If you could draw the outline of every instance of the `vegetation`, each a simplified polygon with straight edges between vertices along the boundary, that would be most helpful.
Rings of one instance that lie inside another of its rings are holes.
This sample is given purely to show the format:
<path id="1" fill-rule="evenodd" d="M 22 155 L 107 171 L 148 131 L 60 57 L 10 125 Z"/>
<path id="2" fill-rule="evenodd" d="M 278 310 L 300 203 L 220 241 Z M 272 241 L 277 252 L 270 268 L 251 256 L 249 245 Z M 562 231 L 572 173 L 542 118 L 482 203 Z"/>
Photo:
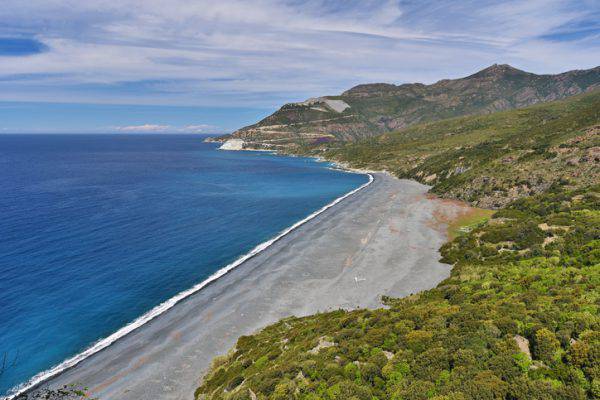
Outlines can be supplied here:
<path id="1" fill-rule="evenodd" d="M 451 221 L 448 221 L 448 227 L 447 232 L 449 239 L 453 240 L 460 235 L 471 231 L 486 222 L 494 213 L 494 211 L 485 209 L 472 208 L 458 216 Z"/>
<path id="2" fill-rule="evenodd" d="M 462 117 L 420 125 L 353 144 L 323 147 L 326 158 L 337 160 L 355 167 L 389 171 L 400 177 L 416 179 L 433 186 L 432 191 L 445 197 L 457 198 L 483 208 L 499 208 L 520 197 L 543 192 L 556 182 L 569 184 L 572 188 L 588 186 L 598 182 L 600 170 L 600 90 L 588 94 L 574 97 L 566 100 L 482 116 Z"/>
<path id="3" fill-rule="evenodd" d="M 37 389 L 33 392 L 23 394 L 16 397 L 15 400 L 92 400 L 97 400 L 97 398 L 90 397 L 88 393 L 89 388 L 76 384 L 69 384 L 71 385 L 66 385 L 61 388 L 54 389 L 44 388 Z"/>
<path id="4" fill-rule="evenodd" d="M 326 156 L 356 167 L 382 169 L 431 184 L 434 192 L 483 206 L 501 208 L 493 214 L 484 211 L 465 215 L 458 226 L 451 226 L 454 239 L 441 248 L 442 261 L 454 265 L 451 276 L 434 289 L 402 299 L 383 298 L 386 308 L 375 310 L 338 311 L 301 318 L 287 318 L 254 335 L 241 337 L 228 356 L 217 359 L 196 394 L 197 399 L 208 399 L 397 400 L 595 399 L 600 397 L 600 219 L 600 91 L 562 101 L 484 116 L 456 118 L 412 127 L 363 142 L 336 147 L 331 144 L 319 145 Z"/>
<path id="5" fill-rule="evenodd" d="M 598 312 L 600 297 L 600 186 L 571 190 L 556 184 L 543 194 L 518 200 L 496 213 L 489 221 L 458 237 L 441 249 L 444 261 L 455 264 L 451 276 L 435 289 L 402 299 L 384 299 L 388 309 L 331 312 L 303 318 L 288 318 L 252 336 L 241 337 L 228 356 L 217 360 L 195 396 L 204 399 L 365 399 L 437 399 L 588 399 L 600 397 L 600 319 Z"/>

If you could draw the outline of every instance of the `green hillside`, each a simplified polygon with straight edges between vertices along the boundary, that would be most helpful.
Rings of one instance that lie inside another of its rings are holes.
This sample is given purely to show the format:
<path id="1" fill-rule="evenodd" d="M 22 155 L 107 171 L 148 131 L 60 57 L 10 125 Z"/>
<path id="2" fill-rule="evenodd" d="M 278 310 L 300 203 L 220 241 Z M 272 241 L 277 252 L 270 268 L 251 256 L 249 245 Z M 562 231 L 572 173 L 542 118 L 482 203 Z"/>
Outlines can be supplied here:
<path id="1" fill-rule="evenodd" d="M 217 359 L 196 394 L 197 399 L 416 400 L 426 399 L 443 400 L 600 399 L 600 216 L 599 155 L 600 93 L 596 92 L 563 101 L 485 116 L 457 118 L 413 127 L 353 145 L 320 147 L 319 153 L 359 167 L 389 170 L 398 175 L 432 183 L 434 192 L 471 201 L 476 204 L 501 208 L 488 221 L 472 227 L 441 248 L 443 261 L 453 265 L 451 276 L 434 289 L 402 299 L 383 299 L 388 307 L 376 310 L 337 311 L 301 318 L 287 318 L 254 335 L 242 337 L 227 356 Z M 314 153 L 314 146 L 303 149 Z"/>
<path id="2" fill-rule="evenodd" d="M 334 159 L 358 168 L 385 169 L 400 177 L 413 178 L 433 186 L 432 191 L 443 196 L 457 198 L 485 208 L 498 208 L 517 198 L 543 192 L 555 182 L 561 182 L 577 188 L 599 182 L 600 164 L 600 90 L 589 94 L 577 96 L 566 100 L 482 116 L 463 117 L 420 125 L 353 144 L 323 148 L 326 158 Z"/>
<path id="3" fill-rule="evenodd" d="M 385 299 L 390 309 L 331 312 L 303 318 L 287 318 L 253 336 L 242 337 L 228 356 L 217 360 L 197 394 L 198 399 L 300 399 L 314 400 L 379 399 L 413 400 L 488 399 L 591 399 L 600 397 L 600 318 L 598 314 L 600 275 L 600 186 L 568 192 L 558 185 L 545 194 L 519 200 L 499 212 L 487 223 L 445 245 L 442 250 L 444 261 L 455 264 L 451 276 L 435 289 L 403 299 Z"/>

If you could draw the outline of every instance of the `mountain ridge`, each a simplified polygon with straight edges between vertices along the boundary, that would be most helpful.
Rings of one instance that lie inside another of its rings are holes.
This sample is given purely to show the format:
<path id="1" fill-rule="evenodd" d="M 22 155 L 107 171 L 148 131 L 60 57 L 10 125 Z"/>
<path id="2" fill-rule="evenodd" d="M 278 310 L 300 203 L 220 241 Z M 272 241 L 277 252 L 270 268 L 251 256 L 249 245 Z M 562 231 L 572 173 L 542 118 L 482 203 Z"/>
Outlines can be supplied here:
<path id="1" fill-rule="evenodd" d="M 487 114 L 565 98 L 574 95 L 590 91 L 600 87 L 600 66 L 585 70 L 574 70 L 552 75 L 539 75 L 521 70 L 506 64 L 495 64 L 473 74 L 457 79 L 443 79 L 429 85 L 421 83 L 406 83 L 398 85 L 387 83 L 359 84 L 335 96 L 327 96 L 312 98 L 303 102 L 287 103 L 274 113 L 258 122 L 216 139 L 221 142 L 231 138 L 244 139 L 246 148 L 262 148 L 292 152 L 301 145 L 317 145 L 321 143 L 353 141 L 404 128 L 415 124 L 466 115 Z"/>
<path id="2" fill-rule="evenodd" d="M 577 188 L 591 185 L 599 181 L 600 149 L 600 89 L 561 100 L 485 115 L 465 116 L 419 124 L 362 141 L 333 145 L 309 153 L 358 169 L 385 170 L 398 177 L 417 180 L 432 186 L 431 191 L 443 197 L 458 199 L 482 208 L 500 208 L 521 197 L 542 193 L 552 186 L 559 183 Z"/>

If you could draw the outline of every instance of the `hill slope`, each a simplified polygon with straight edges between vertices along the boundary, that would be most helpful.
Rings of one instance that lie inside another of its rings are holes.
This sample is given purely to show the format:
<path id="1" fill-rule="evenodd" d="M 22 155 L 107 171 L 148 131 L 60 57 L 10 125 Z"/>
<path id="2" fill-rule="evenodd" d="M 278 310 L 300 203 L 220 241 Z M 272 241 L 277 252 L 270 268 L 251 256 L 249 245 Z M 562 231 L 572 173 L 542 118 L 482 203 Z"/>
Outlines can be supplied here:
<path id="1" fill-rule="evenodd" d="M 483 400 L 600 399 L 600 319 L 598 315 L 600 271 L 600 187 L 571 191 L 558 187 L 542 195 L 518 201 L 498 213 L 489 222 L 458 238 L 441 249 L 445 262 L 455 263 L 451 276 L 435 289 L 403 299 L 386 299 L 390 309 L 331 312 L 303 318 L 288 318 L 254 335 L 240 338 L 234 350 L 226 357 L 216 360 L 212 369 L 197 392 L 197 399 L 248 399 L 363 400 L 382 399 L 415 400 Z"/>
<path id="2" fill-rule="evenodd" d="M 485 114 L 564 98 L 600 87 L 600 67 L 587 70 L 571 71 L 556 75 L 538 75 L 522 71 L 507 65 L 494 65 L 465 78 L 450 80 L 443 80 L 431 85 L 417 83 L 398 85 L 378 83 L 357 86 L 337 96 L 329 96 L 311 99 L 304 102 L 286 104 L 273 114 L 253 125 L 245 127 L 221 139 L 234 137 L 244 139 L 250 147 L 262 147 L 292 149 L 299 143 L 355 140 L 403 128 L 414 124 L 464 115 Z"/>
<path id="3" fill-rule="evenodd" d="M 434 289 L 402 299 L 384 299 L 389 308 L 376 310 L 336 311 L 303 318 L 287 318 L 254 335 L 242 337 L 228 355 L 216 361 L 196 393 L 198 399 L 250 400 L 275 399 L 322 400 L 364 400 L 383 399 L 406 400 L 499 400 L 600 399 L 600 214 L 599 157 L 600 91 L 562 101 L 484 116 L 456 118 L 417 126 L 359 143 L 328 150 L 326 154 L 358 166 L 389 169 L 402 176 L 416 177 L 434 184 L 433 190 L 456 197 L 470 197 L 473 203 L 493 201 L 504 207 L 489 220 L 472 227 L 441 249 L 443 261 L 454 265 L 451 276 Z"/>
<path id="4" fill-rule="evenodd" d="M 323 153 L 326 157 L 361 168 L 385 169 L 401 177 L 416 179 L 433 186 L 433 192 L 443 196 L 457 198 L 485 208 L 498 208 L 517 198 L 544 191 L 558 181 L 576 188 L 600 182 L 600 90 L 587 94 L 573 97 L 565 100 L 481 116 L 473 116 L 450 119 L 412 127 L 359 142 L 336 147 L 330 146 Z"/>

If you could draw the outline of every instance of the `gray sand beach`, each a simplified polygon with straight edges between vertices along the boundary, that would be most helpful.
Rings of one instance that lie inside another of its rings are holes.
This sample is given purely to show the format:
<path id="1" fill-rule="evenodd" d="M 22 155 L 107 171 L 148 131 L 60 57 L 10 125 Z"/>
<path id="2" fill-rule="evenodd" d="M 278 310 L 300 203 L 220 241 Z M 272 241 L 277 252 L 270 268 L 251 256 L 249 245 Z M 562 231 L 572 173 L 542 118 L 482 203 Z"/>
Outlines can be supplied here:
<path id="1" fill-rule="evenodd" d="M 233 346 L 240 335 L 249 334 L 283 317 L 294 315 L 299 316 L 340 308 L 379 307 L 381 295 L 404 296 L 433 287 L 449 275 L 450 266 L 439 263 L 438 249 L 446 240 L 444 219 L 464 210 L 460 204 L 439 200 L 426 195 L 427 187 L 413 181 L 399 180 L 384 174 L 376 174 L 373 183 L 295 230 L 263 252 L 247 261 L 231 272 L 150 322 L 69 370 L 47 382 L 44 386 L 57 387 L 70 383 L 78 383 L 89 387 L 92 396 L 102 400 L 191 399 L 203 373 L 215 356 L 224 354 Z"/>

